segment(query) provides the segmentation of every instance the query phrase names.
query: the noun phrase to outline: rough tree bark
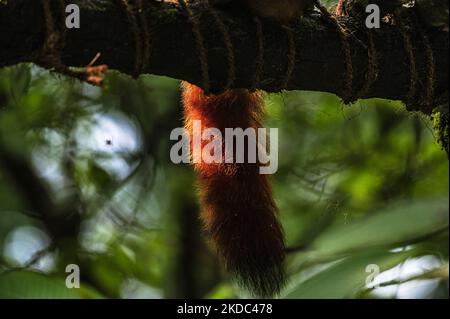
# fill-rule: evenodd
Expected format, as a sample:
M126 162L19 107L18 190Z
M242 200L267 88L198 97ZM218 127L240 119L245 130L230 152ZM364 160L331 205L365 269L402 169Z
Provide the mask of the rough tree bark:
M72 66L85 66L99 51L102 55L99 63L105 63L111 68L129 74L133 73L135 61L135 46L133 34L124 12L116 0L99 0L85 1L71 1L81 8L81 28L67 30L66 44L62 52L63 63ZM340 40L335 28L317 14L300 19L292 24L297 54L295 70L286 90L311 90L341 94L345 69ZM147 68L142 72L178 78L203 86L197 50L195 46L190 24L182 11L172 5L155 1L145 1L145 17L152 30L152 49ZM45 24L41 1L17 0L0 1L0 67L31 61L39 54L45 40ZM385 25L373 32L379 60L379 77L365 97L374 97L403 100L408 93L410 68L400 32L396 26ZM255 24L251 17L241 10L219 10L218 13L227 26L233 44L236 64L236 80L232 87L241 88L251 88L253 80L257 43L255 35ZM278 91L286 70L288 47L286 29L269 20L263 20L264 44L264 57L263 80L257 87L269 92ZM211 14L199 7L194 7L193 11L198 16L207 49L212 92L220 92L227 80L227 54L222 35ZM359 21L350 17L343 17L339 19L354 36L350 37L354 75L354 90L361 87L367 72L366 34ZM436 95L442 94L448 87L449 46L448 33L434 29L427 29L436 62ZM417 32L412 32L418 68L421 76L426 76L426 63L424 44ZM419 84L419 91L424 89L422 80Z

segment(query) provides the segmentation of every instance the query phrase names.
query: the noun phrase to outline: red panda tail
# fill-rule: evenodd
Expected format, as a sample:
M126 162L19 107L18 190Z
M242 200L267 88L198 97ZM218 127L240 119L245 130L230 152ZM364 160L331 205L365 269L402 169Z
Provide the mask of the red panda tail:
M216 163L208 164L202 161L194 165L199 177L200 197L202 210L201 215L204 226L225 266L226 270L235 275L239 283L255 295L267 298L278 293L284 284L283 262L285 257L283 229L277 218L277 209L273 199L271 188L266 176L259 173L259 163ZM263 114L263 103L259 92L251 93L246 90L230 90L216 96L205 96L201 89L188 83L183 83L183 97L186 127L192 136L193 121L200 120L202 131L207 128L217 128L224 134L225 128L258 128ZM193 149L193 153L202 151Z

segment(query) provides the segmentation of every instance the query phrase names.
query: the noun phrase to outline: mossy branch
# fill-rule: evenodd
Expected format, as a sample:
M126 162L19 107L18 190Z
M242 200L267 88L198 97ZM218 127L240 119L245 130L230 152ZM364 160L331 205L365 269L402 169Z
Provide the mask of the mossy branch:
M61 61L66 65L79 67L87 65L97 53L102 53L99 62L127 74L136 73L136 45L134 33L126 14L117 1L109 0L99 0L85 1L79 0L71 2L79 5L81 12L81 29L66 29L64 45L61 50ZM293 74L284 89L290 90L308 90L334 93L341 97L346 72L342 42L335 27L318 13L296 20L289 27L293 34L296 55ZM200 86L204 85L198 51L189 21L185 13L174 5L155 1L144 1L143 17L148 24L148 36L139 39L151 43L151 51L140 73L163 75L184 80ZM46 38L45 19L40 1L9 0L0 2L0 67L36 60L42 52ZM380 29L370 31L377 51L378 77L362 98L373 97L400 100L404 100L408 94L410 79L410 67L399 27L384 23ZM255 60L258 55L257 27L251 16L243 10L230 8L217 10L217 14L226 26L233 49L235 68L233 88L252 88L255 74ZM286 27L269 20L260 19L264 38L262 76L257 88L270 92L279 91L285 77L290 42ZM224 42L222 30L213 14L201 6L193 6L192 11L199 22L206 49L211 92L221 92L227 83L229 71L229 47ZM353 88L356 92L363 86L368 71L367 30L362 22L353 17L340 17L339 22L352 35L348 38L350 45L353 70ZM436 72L434 90L436 97L441 95L448 89L449 45L448 32L426 28L433 54ZM425 91L427 67L426 51L422 39L413 29L411 33L419 79L417 92Z

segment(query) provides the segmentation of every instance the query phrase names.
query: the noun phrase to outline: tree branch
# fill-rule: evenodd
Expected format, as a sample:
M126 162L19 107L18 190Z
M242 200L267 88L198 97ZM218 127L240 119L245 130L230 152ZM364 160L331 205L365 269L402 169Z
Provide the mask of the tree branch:
M109 0L73 1L81 8L81 29L67 29L65 44L61 54L63 63L72 66L85 66L100 51L102 55L99 62L127 74L133 74L136 60L135 37L126 14L117 1ZM345 74L344 56L340 39L335 27L317 14L299 19L290 26L293 31L296 53L295 68L286 90L308 90L334 93L340 96L343 89ZM200 68L199 55L188 19L184 11L171 4L153 1L144 1L144 16L150 31L151 54L142 73L162 75L184 80L200 86L204 85ZM36 60L45 40L45 24L41 1L10 0L0 3L0 67ZM401 34L396 26L383 24L381 29L373 31L378 60L378 78L364 97L373 97L404 100L408 93L410 74L410 65L404 48ZM227 28L233 48L236 74L232 88L252 88L258 51L255 21L245 12L234 7L216 12ZM264 60L261 81L256 87L269 92L278 92L285 76L289 48L289 40L286 28L263 18L262 27L264 38ZM229 47L224 43L222 31L213 14L201 6L193 6L192 10L198 19L206 48L211 92L220 92L227 82ZM368 70L367 55L367 32L358 20L351 17L341 17L340 22L353 35L349 37L354 73L353 88L356 92L362 87ZM435 92L437 97L448 89L449 45L448 32L427 29L434 55L436 70ZM424 44L418 33L413 31L412 36L417 67L421 79L425 79L427 68ZM418 82L418 92L423 92L426 80Z

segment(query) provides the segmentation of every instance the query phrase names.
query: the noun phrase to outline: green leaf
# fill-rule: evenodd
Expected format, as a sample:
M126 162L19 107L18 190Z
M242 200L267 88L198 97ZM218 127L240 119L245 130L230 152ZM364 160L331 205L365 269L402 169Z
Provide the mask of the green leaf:
M31 76L30 65L26 64L21 64L16 66L11 69L12 74L11 89L11 93L15 99L18 99L25 95L28 92L31 80Z
M222 282L215 286L205 297L207 299L223 299L236 298L235 293L233 287L230 283L224 282Z
M74 288L70 289L66 287L65 278L57 277L52 276L30 271L12 271L0 275L0 298L9 299L67 299L90 298L102 298L99 294L90 288L81 286L80 288Z
M284 298L294 298L311 299L315 298L330 299L338 299L355 297L365 286L367 278L371 273L366 271L366 267L370 265L375 265L379 267L380 272L390 269L413 255L415 252L409 251L398 253L392 253L385 251L373 251L368 253L364 253L341 260L314 275L300 281L294 288L287 292Z
M328 229L323 233L312 243L311 248L305 255L300 257L304 260L327 260L345 256L351 253L372 248L394 247L407 244L447 229L449 224L449 208L448 198L437 200L431 200L408 203L401 205L396 205L384 211L370 215L366 218L346 225L334 225Z
M79 298L79 295L77 294L75 289L68 289L65 284L65 280L62 278L56 278L33 272L25 271L15 271L0 275L0 298L22 298L26 299L31 298L45 299L58 298L70 299Z

